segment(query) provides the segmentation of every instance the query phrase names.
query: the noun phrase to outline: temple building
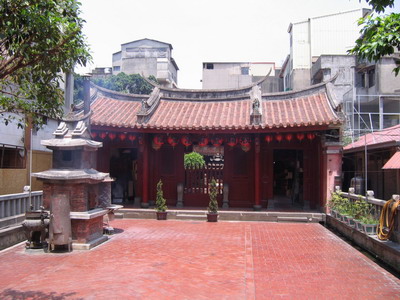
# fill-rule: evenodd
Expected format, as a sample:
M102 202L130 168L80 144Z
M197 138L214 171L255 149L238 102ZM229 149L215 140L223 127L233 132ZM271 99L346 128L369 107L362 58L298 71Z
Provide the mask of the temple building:
M243 88L219 90L194 90L170 88L155 85L151 95L129 95L104 89L94 85L91 86L91 134L93 139L103 142L103 148L99 149L97 169L115 178L112 189L112 199L114 203L124 202L143 207L149 207L156 199L156 185L159 180L163 180L164 194L168 207L206 207L208 203L208 184L213 177L218 183L218 199L220 207L265 209L274 208L293 208L318 210L323 211L327 200L335 185L340 184L342 156L340 133L343 122L340 103L331 90L332 82L318 84L301 91L262 94L260 86L266 78ZM194 170L184 170L184 155L193 151L203 154L207 167Z

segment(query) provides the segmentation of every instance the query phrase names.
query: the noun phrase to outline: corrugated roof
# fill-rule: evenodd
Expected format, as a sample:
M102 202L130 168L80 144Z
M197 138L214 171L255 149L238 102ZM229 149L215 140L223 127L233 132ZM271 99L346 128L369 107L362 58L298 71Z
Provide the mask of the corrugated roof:
M250 120L252 108L252 101L250 95L242 94L235 98L225 98L217 99L213 98L191 99L190 91L180 98L173 97L169 94L161 92L160 100L153 113L142 122L138 122L137 114L141 108L141 101L128 101L113 99L110 93L105 96L99 93L98 97L92 105L93 114L91 118L92 125L126 128L143 128L169 130L194 130L217 129L221 130L263 128L267 129L292 127L323 126L334 124L340 124L340 119L332 108L325 88L311 90L307 96L304 92L296 98L295 94L279 95L275 101L273 96L261 101L263 118L260 125L253 125Z
M344 147L344 151L350 152L359 149L364 148L366 144L368 147L373 146L377 146L385 144L393 144L400 141L400 124L392 127L384 129L384 130L366 134L367 135L361 136L359 140Z

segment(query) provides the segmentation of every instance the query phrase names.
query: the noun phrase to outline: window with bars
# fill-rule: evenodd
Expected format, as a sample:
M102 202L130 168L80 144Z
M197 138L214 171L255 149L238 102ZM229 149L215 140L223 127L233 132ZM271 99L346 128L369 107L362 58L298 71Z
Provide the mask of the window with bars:
M0 144L0 168L9 169L21 169L25 168L26 164L26 153L25 148L18 146L8 145L4 144Z

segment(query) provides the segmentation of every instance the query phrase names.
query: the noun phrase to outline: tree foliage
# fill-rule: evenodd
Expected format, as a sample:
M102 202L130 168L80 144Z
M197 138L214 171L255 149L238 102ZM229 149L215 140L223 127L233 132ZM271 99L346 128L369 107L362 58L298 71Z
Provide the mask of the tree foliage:
M161 178L157 184L157 188L156 203L155 209L159 212L165 212L167 209L166 200L163 195L163 190L162 186L163 184L161 180Z
M122 72L121 73L103 78L95 78L91 81L97 85L111 90L133 94L149 94L152 92L153 88L141 75L137 74L131 74L129 75ZM151 75L147 78L157 84L157 79Z
M359 20L359 25L363 26L360 32L361 36L356 41L356 45L348 52L370 61L377 61L383 57L395 53L400 47L400 13L392 13L384 16L375 16L373 14ZM371 5L374 10L379 13L384 12L387 7L394 7L394 0L366 0L367 3ZM397 59L397 65L393 70L397 76L400 70L400 63Z
M14 113L21 116L18 125L23 126L22 118L26 115L30 116L35 124L40 124L43 116L57 118L62 114L63 93L59 86L62 79L62 73L71 71L76 64L84 66L91 59L82 29L84 21L79 17L79 2L75 0L0 0L0 111L1 119L7 124L11 119L7 113Z

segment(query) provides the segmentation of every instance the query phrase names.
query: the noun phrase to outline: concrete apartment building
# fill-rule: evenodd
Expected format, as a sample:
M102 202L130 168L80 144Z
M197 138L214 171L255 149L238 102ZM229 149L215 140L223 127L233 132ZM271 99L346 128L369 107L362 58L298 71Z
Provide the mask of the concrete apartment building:
M358 19L370 13L370 9L359 9L311 18L306 20L290 24L288 30L290 37L290 53L287 57L283 65L280 76L284 79L284 90L297 90L305 88L309 86L311 81L311 69L314 62L322 55L346 55L348 50L352 48L355 40L359 37L359 33L360 29L357 23Z
M262 92L276 92L282 90L281 81L279 77L279 69L276 68L275 63L271 62L203 62L202 83L202 89L233 89L251 85L269 74L268 78L262 83L261 88Z
M121 50L112 55L112 74L115 75L121 72L128 74L142 74L146 77L151 75L155 76L160 84L166 87L177 87L177 73L179 69L175 61L172 57L172 45L170 44L146 38L126 43L121 45Z

